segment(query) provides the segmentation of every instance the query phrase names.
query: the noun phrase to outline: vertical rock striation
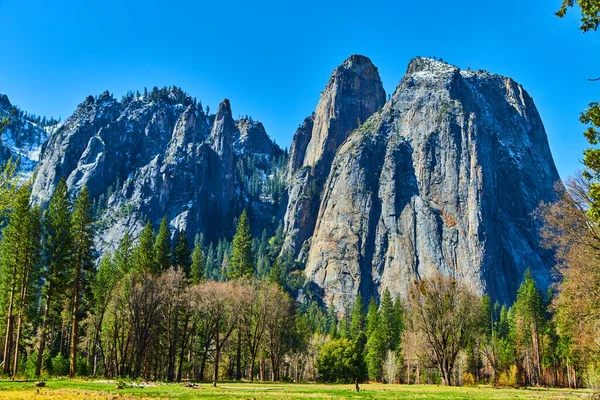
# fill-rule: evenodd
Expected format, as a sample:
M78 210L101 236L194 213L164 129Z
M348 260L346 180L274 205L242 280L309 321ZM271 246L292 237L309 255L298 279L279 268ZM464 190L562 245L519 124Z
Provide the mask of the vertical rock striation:
M98 220L97 247L100 253L113 248L127 231L135 238L148 220L157 225L163 216L167 216L172 229L186 229L190 238L199 233L204 233L208 240L216 240L230 231L233 219L244 207L251 206L259 210L254 214L257 221L272 221L271 215L261 218L261 209L269 212L272 200L264 195L249 195L242 176L236 175L236 164L238 160L258 157L265 162L256 168L267 166L272 158L281 156L282 152L269 138L259 122L234 121L228 99L221 102L216 115L208 115L188 96L176 87L153 92L150 97L127 97L118 102L107 91L96 98L90 96L79 106L72 116L59 126L45 145L33 188L33 201L43 204L49 200L58 181L64 175L73 196L86 185L95 203L95 213ZM234 149L234 143L241 143L239 150ZM256 226L261 231L264 226Z
M407 296L410 281L440 272L465 282L478 292L487 292L495 299L506 302L512 300L525 270L529 267L536 278L544 287L550 284L551 255L542 249L533 213L540 201L552 201L555 197L553 186L559 179L550 151L543 125L532 99L523 88L511 79L481 71L471 72L431 59L416 58L410 63L407 73L386 105L353 132L337 152L325 184L306 264L307 278L323 288L326 297L339 307L353 299L359 291L367 298L389 288L393 294Z
M306 119L295 134L291 147L289 169L290 182L289 187L289 201L285 217L284 230L287 236L284 250L290 250L295 254L299 253L304 242L312 235L315 224L320 197L325 179L329 173L332 160L338 148L357 127L383 106L386 95L377 69L366 56L352 55L334 70L325 89L322 93L314 115Z

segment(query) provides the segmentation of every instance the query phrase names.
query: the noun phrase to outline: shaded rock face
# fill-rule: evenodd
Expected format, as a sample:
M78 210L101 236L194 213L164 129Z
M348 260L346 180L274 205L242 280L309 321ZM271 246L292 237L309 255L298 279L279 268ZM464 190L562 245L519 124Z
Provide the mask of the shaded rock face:
M235 139L234 144L234 150L238 153L247 153L259 155L281 155L282 153L281 149L272 141L266 132L262 123L251 120L253 119L242 118L237 121L237 130L238 134Z
M296 171L302 167L306 153L307 147L311 139L312 132L314 125L314 112L312 116L305 118L301 126L299 126L293 137L290 149L290 157L288 171L288 176L290 180Z
M529 267L537 281L546 288L550 282L551 255L541 249L536 222L532 213L541 201L555 200L554 184L560 180L549 149L545 131L533 101L524 89L511 79L481 71L468 72L434 60L418 58L412 61L405 76L386 105L350 135L335 155L321 198L316 225L310 244L306 266L306 277L322 288L328 301L333 301L338 309L353 299L359 291L367 298L380 295L386 287L395 295L407 296L410 284L415 278L431 276L438 272L456 277L480 293L486 292L501 302L512 301L525 270Z
M333 72L325 89L322 93L314 115L306 119L296 132L291 147L289 167L289 200L284 222L284 229L286 236L284 251L290 250L295 254L299 253L304 242L313 234L319 202L325 180L329 173L332 160L338 148L357 127L383 106L386 95L377 69L366 56L353 55L337 68Z
M120 102L106 92L96 98L90 97L80 104L74 114L61 125L46 143L33 187L33 201L43 204L49 200L60 178L65 175L70 191L74 196L86 185L95 203L95 214L98 219L97 246L100 253L114 248L127 231L135 238L149 219L156 227L163 216L168 218L172 229L186 229L189 238L202 231L210 241L223 235L237 213L250 204L259 210L262 202L269 204L269 199L250 199L235 172L236 159L253 156L251 147L234 152L234 143L241 135L238 121L233 120L229 100L223 100L216 115L207 115L186 95L176 88L160 98L129 98ZM260 137L264 149L271 150L260 157L268 159L282 152L272 141L268 147L265 143L271 139ZM246 132L246 140L251 143L255 135Z

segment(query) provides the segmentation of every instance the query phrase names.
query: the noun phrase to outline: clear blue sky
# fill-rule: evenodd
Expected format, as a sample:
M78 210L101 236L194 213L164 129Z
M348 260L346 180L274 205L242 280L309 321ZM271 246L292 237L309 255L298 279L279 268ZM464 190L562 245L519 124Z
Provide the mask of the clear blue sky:
M332 70L352 53L368 55L379 68L387 93L392 92L404 73L408 62L414 56L437 56L463 68L484 69L512 77L524 86L535 100L546 127L559 171L564 178L580 168L581 151L586 146L577 120L580 111L592 100L600 100L600 83L589 83L586 78L600 76L599 33L582 34L578 29L578 9L571 10L569 18L561 20L552 15L562 0L509 0L498 2L476 0L448 1L444 0L367 2L363 1L177 1L77 0L47 1L0 0L0 93L6 93L14 103L30 113L66 118L86 96L108 90L120 98L127 90L176 84L215 110L221 99L230 98L234 115L250 115L263 122L268 132L281 146L289 146L295 127L313 111Z

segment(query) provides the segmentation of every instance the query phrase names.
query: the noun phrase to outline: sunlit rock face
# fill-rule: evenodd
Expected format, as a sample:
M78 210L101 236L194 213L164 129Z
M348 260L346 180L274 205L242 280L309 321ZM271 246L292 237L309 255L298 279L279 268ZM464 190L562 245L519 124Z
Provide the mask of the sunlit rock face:
M550 282L551 254L541 248L534 212L540 201L552 201L555 197L553 186L559 179L550 151L543 125L532 99L520 85L508 78L482 71L471 72L431 59L418 58L411 61L407 73L388 102L349 136L336 152L321 194L314 229L308 233L306 271L307 278L322 288L324 297L340 308L361 292L364 298L380 295L386 287L395 295L407 296L411 281L438 273L454 276L480 293L486 292L501 302L511 301L526 269L546 288Z
M202 232L209 239L216 239L231 231L234 218L246 207L252 207L256 231L262 232L262 221L272 221L272 200L266 196L250 195L243 179L236 172L236 162L243 159L253 159L258 170L284 153L267 135L262 124L248 119L234 120L228 99L221 103L216 114L208 115L188 95L174 88L152 98L136 97L118 101L106 92L95 98L90 96L80 104L72 116L62 123L50 137L44 146L33 189L33 200L44 205L49 200L60 178L65 176L71 193L75 195L86 185L95 203L95 213L98 219L96 244L100 254L115 247L127 231L135 238L148 220L156 226L165 215L173 231L185 228L189 239Z
M331 163L338 148L355 129L383 106L386 95L378 71L369 58L358 55L352 55L334 70L324 90L321 94L315 113L304 121L294 136L290 153L289 176L290 181L289 200L285 218L286 241L283 251L290 250L296 254L300 252L302 244L313 234L318 212L319 198L322 192L324 183L330 171Z

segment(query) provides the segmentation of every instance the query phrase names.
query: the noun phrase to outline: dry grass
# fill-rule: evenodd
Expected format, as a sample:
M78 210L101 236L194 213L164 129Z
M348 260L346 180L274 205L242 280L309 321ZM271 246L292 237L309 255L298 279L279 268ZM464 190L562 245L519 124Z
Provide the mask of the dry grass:
M520 389L483 387L447 387L428 385L399 385L367 384L361 385L361 392L355 392L352 385L294 384L269 384L237 383L227 382L214 389L209 383L200 384L198 388L188 388L180 384L160 384L143 387L127 387L123 389L116 389L115 383L104 381L66 380L49 380L44 388L35 389L33 381L12 382L8 381L0 381L0 399L13 400L48 400L52 399L81 400L96 400L193 399L324 399L342 398L367 399L487 399L495 400L514 399L552 399L559 400L591 398L591 392L583 390L546 389L540 388Z

